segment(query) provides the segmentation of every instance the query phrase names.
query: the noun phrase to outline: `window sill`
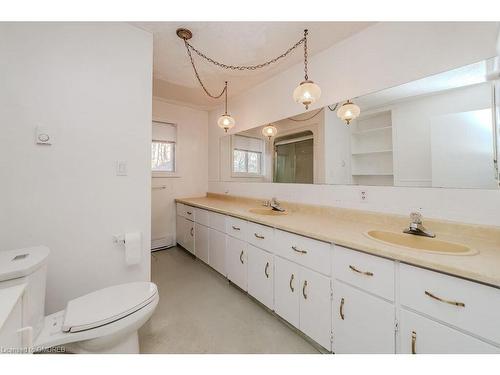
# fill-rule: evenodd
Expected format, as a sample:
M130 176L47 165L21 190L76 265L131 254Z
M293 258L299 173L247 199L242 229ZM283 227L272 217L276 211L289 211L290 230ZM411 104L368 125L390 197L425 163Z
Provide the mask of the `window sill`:
M260 174L242 173L237 173L233 172L231 176L231 177L236 178L246 178L261 179L265 177L265 176Z

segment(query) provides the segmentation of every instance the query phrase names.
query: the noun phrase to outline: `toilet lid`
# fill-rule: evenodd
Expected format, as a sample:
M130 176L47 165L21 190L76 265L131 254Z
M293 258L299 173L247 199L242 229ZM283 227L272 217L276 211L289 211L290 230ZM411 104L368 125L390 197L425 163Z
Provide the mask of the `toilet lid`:
M136 282L113 286L96 291L75 299L68 302L65 312L65 316L62 330L65 332L76 332L95 328L112 322L122 318L140 309L150 303L155 297L157 293L157 288L154 283L146 282Z

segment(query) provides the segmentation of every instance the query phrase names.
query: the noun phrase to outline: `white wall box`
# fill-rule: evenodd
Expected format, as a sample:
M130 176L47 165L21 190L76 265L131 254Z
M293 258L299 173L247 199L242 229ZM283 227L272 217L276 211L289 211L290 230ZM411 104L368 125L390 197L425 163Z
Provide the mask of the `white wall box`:
M444 325L403 308L400 317L400 348L399 353L408 354L484 354L500 353L500 348L496 347L476 338Z
M274 255L268 252L251 245L248 245L247 251L248 271L248 293L251 295L267 307L272 310L274 309Z
M394 304L336 280L333 284L334 295L333 300L333 352L341 354L386 354L395 353L395 308Z

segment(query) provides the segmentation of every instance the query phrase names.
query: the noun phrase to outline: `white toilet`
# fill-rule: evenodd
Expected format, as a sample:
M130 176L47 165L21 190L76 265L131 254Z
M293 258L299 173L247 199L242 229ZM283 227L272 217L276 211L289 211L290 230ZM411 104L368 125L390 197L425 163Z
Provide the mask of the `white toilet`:
M66 309L44 317L47 262L49 250L45 245L29 248L5 251L0 251L0 288L21 284L27 284L22 304L23 312L23 325L26 327L24 345L32 347L34 351L41 351L52 347L61 346L71 353L139 353L138 330L152 315L158 303L159 298L156 284L149 282L136 282L117 285L99 290L69 301Z

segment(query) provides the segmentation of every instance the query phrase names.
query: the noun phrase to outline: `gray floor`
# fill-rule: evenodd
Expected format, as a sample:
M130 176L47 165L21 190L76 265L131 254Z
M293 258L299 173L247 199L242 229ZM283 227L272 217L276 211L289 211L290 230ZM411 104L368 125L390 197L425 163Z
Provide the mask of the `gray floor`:
M215 271L199 260L194 259L179 247L153 253L152 262L152 279L158 286L160 294L160 302L150 321L139 331L140 337L141 352L146 353L318 353L315 347L271 313L240 290L235 287Z

